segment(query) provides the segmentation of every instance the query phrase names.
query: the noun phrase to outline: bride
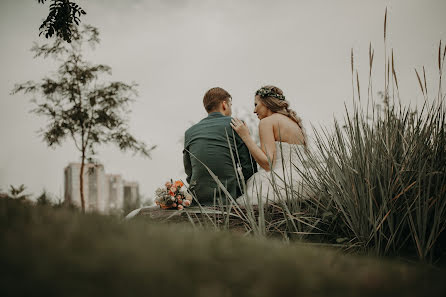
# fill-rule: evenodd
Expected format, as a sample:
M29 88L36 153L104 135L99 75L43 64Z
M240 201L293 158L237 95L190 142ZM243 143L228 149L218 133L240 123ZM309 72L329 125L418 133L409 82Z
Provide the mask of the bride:
M257 204L261 201L278 201L287 197L293 192L302 190L302 183L297 169L300 165L300 159L298 156L298 151L305 150L307 143L306 136L303 130L301 119L297 116L295 111L289 109L289 103L285 99L282 90L274 86L265 86L256 91L254 105L254 112L260 120L259 126L260 146L259 148L251 136L248 128L246 124L237 118L233 118L231 125L244 142L252 155L261 168L247 181L245 194L237 199L238 204Z

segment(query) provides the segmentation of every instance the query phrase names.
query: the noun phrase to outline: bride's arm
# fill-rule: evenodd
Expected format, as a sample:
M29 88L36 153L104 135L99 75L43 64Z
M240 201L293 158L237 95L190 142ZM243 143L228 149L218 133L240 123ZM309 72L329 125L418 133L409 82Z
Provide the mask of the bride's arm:
M233 129L237 132L246 145L251 154L259 165L268 172L270 170L269 161L274 164L275 160L275 156L276 150L273 129L273 123L268 119L262 119L259 124L259 129L260 143L261 147L260 149L252 138L249 133L249 129L245 123L237 119L233 119L231 125Z

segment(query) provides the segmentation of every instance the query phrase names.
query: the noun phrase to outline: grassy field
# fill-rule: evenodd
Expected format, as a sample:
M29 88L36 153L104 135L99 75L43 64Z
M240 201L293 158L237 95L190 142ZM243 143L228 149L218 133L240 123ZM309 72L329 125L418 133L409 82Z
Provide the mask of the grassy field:
M285 244L281 241L249 238L227 232L193 229L188 225L169 224L165 225L146 220L123 221L119 218L88 214L84 215L68 209L34 205L14 199L4 198L0 200L0 285L3 296L259 296L444 296L446 289L444 282L445 271L418 265L412 265L344 254L337 251L297 243Z

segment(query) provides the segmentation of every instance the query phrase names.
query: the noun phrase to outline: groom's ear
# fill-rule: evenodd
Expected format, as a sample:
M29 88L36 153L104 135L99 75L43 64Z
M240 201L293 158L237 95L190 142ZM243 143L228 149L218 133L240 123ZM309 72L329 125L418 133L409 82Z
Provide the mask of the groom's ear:
M224 111L226 111L228 109L228 105L226 101L222 101L220 107L221 105L221 110Z
M222 105L223 103L222 107L226 110L226 109L230 109L232 103L231 100L232 100L230 97L229 99L222 101Z

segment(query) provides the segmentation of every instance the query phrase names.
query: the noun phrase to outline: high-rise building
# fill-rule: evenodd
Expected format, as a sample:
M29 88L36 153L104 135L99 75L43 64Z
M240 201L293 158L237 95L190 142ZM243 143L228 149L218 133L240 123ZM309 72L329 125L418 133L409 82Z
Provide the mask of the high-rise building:
M107 203L105 194L106 188L106 179L103 165L99 164L91 164L87 163L84 167L83 180L85 211L93 211L104 212ZM77 163L71 163L64 169L65 197L65 202L81 207L80 186L80 172L81 164Z
M129 212L139 206L140 202L139 189L139 184L136 182L126 182L128 181L124 182L124 207L123 205L124 212L128 213Z
M135 182L128 182L124 181L121 175L115 174L105 174L104 166L100 164L85 164L83 182L85 206L85 211L96 211L102 213L113 213L122 212L125 206L135 207L139 207L139 185ZM65 197L65 202L81 208L80 189L80 170L81 164L75 163L71 163L64 169Z
M108 199L107 212L114 212L119 211L123 209L123 200L124 202L123 195L124 195L123 190L123 184L124 182L121 175L115 174L108 174L106 175L107 183L107 189Z

